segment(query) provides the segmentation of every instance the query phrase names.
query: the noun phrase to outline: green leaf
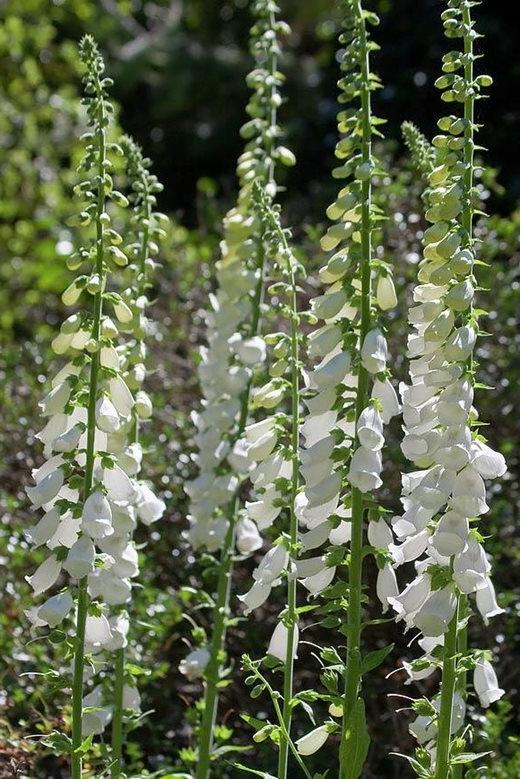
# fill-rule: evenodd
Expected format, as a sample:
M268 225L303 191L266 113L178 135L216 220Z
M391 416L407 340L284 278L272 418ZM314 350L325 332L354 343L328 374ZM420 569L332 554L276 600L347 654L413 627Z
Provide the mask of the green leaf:
M340 746L340 759L343 779L357 779L361 776L368 752L370 740L366 724L365 709L364 703L362 699L357 699L351 712L346 720L344 737Z
M362 659L361 673L364 674L378 667L383 662L386 657L394 648L394 644L390 644L382 649L371 651Z
M482 753L461 753L450 758L450 762L453 764L464 764L472 762L483 758L490 755L492 752L486 752Z

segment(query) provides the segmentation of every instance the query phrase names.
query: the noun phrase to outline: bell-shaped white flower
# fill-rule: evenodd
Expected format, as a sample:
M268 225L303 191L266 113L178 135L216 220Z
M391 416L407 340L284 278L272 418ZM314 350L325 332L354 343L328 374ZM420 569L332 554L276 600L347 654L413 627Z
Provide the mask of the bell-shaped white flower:
M136 714L140 713L141 707L141 697L138 689L135 685L125 684L123 688L123 709L130 710Z
M388 424L392 418L400 413L400 405L395 391L392 385L388 379L383 381L376 379L373 385L372 392L372 398L379 400L382 408L381 413L384 424Z
M101 539L113 534L112 517L112 512L109 501L102 492L96 490L89 495L83 506L81 528L89 537L96 539Z
M106 395L104 395L96 402L96 426L102 431L108 433L114 433L120 428L120 417L114 405Z
M271 584L280 577L281 574L286 570L289 556L287 550L283 544L277 544L270 549L265 555L257 567L253 572L253 577L255 581L264 584Z
M83 429L80 424L76 424L55 438L52 444L52 447L55 452L66 453L75 451L78 447L80 439L83 433Z
M288 629L284 622L280 620L275 628L269 643L267 654L275 657L284 662L286 661L288 642ZM293 658L297 658L297 654L299 637L298 625L296 624L293 631Z
M120 417L127 417L131 414L134 404L134 399L126 383L120 375L117 375L109 380L109 388L111 400Z
M382 481L380 475L382 468L381 454L377 451L371 451L361 446L353 453L350 465L348 476L350 483L364 493L374 490L382 485Z
M457 602L453 587L449 586L432 592L426 599L415 616L414 621L415 625L424 635L433 637L443 635L447 631L449 624L455 613Z
M210 659L210 654L208 650L204 648L200 648L192 651L184 658L181 661L179 667L180 673L184 675L190 682L202 677Z
M335 567L326 567L324 562L322 570L301 580L301 584L308 590L311 595L317 595L325 589L333 581L336 569Z
M393 535L391 530L386 521L379 517L377 520L371 520L369 521L367 534L369 542L373 547L382 549L387 548L393 543Z
M505 610L499 606L497 601L494 587L490 578L486 577L484 585L477 590L476 595L476 605L486 625L489 624L490 619L504 612Z
M41 606L37 610L38 619L52 628L56 627L59 624L66 618L74 606L74 602L71 594L67 590L51 597Z
M383 372L386 367L386 363L388 355L388 350L386 340L381 330L376 328L369 331L364 340L361 349L361 360L364 368L371 374L377 374Z
M261 548L263 542L258 530L257 525L251 519L243 518L237 523L236 530L236 542L238 553L245 555L249 555Z
M451 557L463 551L466 545L469 534L469 523L467 518L454 511L450 511L442 516L431 539L431 543L440 554L446 557Z
M387 611L390 603L390 599L395 598L399 593L395 572L392 566L387 562L384 567L378 571L376 586L376 592L379 599L383 605L383 612Z
M389 599L389 602L397 613L397 620L406 619L417 612L430 594L431 590L431 584L430 577L425 574L421 574L408 584L401 594Z
M39 403L40 412L45 416L51 416L63 413L64 409L68 402L71 394L71 385L69 381L65 380L61 384L54 386L48 394Z
M379 275L376 290L376 298L379 308L384 311L394 308L397 304L397 298L394 284L391 275Z
M54 553L44 560L32 575L24 577L32 588L35 595L39 595L47 590L55 584L61 572L61 564Z
M313 754L321 748L328 739L329 731L327 726L325 725L316 728L299 739L295 743L299 754L307 756Z
M63 486L64 480L64 474L62 469L57 468L46 475L33 487L26 487L26 492L34 508L38 508L44 505L49 504L55 499Z
M357 424L357 434L360 444L365 448L374 451L381 450L384 444L383 425L382 417L378 409L372 405L368 405L362 412L359 417Z
M147 393L142 390L140 390L136 393L134 406L136 414L139 418L144 420L148 419L152 416L153 410L153 405L151 399Z
M87 643L93 648L106 646L111 640L112 636L108 620L105 615L102 614L98 616L94 615L87 615L85 627L85 638Z
M477 663L474 670L473 680L473 684L481 704L484 708L488 708L493 703L500 699L505 693L504 689L499 688L497 676L490 662L486 660L482 660Z
M37 548L47 543L57 530L60 520L60 513L55 507L46 513L34 527L28 529L26 533L34 548Z
M82 718L82 735L84 738L90 735L101 735L112 719L112 708L107 706L103 706L103 694L101 685L98 685L94 690L83 698L83 708L84 710Z
M94 545L91 539L88 535L81 535L75 543L71 547L63 564L63 567L72 577L80 579L92 572L96 553Z
M255 582L248 592L243 595L237 595L238 599L243 603L245 607L244 614L247 615L253 610L261 606L268 598L272 588L272 583L264 583L260 581L255 581Z
M471 452L472 454L472 465L482 478L487 479L499 478L505 474L507 467L504 456L490 448L488 445L477 439L472 442Z
M136 506L139 519L147 526L161 519L166 509L166 503L156 496L149 486L141 482L139 486L139 498Z

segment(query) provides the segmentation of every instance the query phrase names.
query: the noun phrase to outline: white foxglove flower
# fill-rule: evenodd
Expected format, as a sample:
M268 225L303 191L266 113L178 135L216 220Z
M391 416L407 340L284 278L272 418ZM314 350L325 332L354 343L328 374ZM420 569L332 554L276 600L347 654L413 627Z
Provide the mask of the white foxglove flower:
M383 606L383 613L387 611L389 607L392 598L395 598L399 593L396 576L393 567L387 563L383 568L378 571L376 586L377 595Z
M55 438L52 443L52 448L55 452L66 453L75 451L78 447L80 439L83 433L82 427L78 424L71 427L63 433Z
M63 413L64 409L68 402L71 394L71 383L65 380L61 384L54 386L51 390L39 404L40 411L45 416L51 416Z
M311 595L317 595L330 585L333 580L336 569L335 567L326 567L324 565L323 569L317 573L314 574L301 580L301 584L308 590Z
M392 277L388 275L380 275L378 281L376 289L376 297L377 303L380 309L385 311L394 308L397 304L397 298L395 288Z
M477 663L474 670L473 680L473 684L482 706L486 708L501 698L505 693L504 689L499 688L496 674L492 666L488 661L484 660Z
M380 451L372 451L360 446L354 453L351 460L348 476L350 483L364 493L377 489L383 484L380 475L382 468L382 463Z
M447 557L451 557L463 551L466 545L469 534L469 523L467 518L454 511L450 511L442 516L431 539L431 543L440 554Z
M430 594L431 590L430 576L422 574L406 586L402 593L389 599L389 602L397 613L397 620L402 619L406 619L418 611Z
M54 553L44 560L32 575L24 577L32 588L35 595L39 595L47 590L55 584L61 572L61 564Z
M426 636L436 637L444 634L447 630L450 622L455 613L457 602L453 587L449 586L432 592L426 599L415 616L414 621L417 628Z
M477 590L476 595L476 605L486 625L489 624L490 619L506 611L498 605L494 587L489 577L484 580L484 585Z
M125 684L123 690L123 709L131 710L134 714L138 714L141 709L141 697L139 691L135 685Z
M379 519L370 521L368 525L368 529L367 533L369 542L373 547L382 549L387 548L393 543L393 535L390 528L384 519L380 518Z
M136 506L139 519L147 526L161 519L166 509L166 504L154 494L152 490L144 483L140 483L139 488L139 495Z
M109 501L100 491L93 491L86 500L83 507L82 514L81 529L89 536L94 539L101 539L113 534L112 517L112 512Z
M60 513L55 507L45 514L35 526L26 531L27 536L35 549L47 543L57 530L60 520Z
M202 677L210 659L210 654L208 650L204 648L200 648L192 651L186 657L181 660L179 667L180 671L190 682Z
M134 399L126 383L120 375L109 379L109 389L112 402L118 413L122 417L127 417L131 414L134 404Z
M386 368L386 364L388 353L386 340L381 330L377 329L373 329L367 333L361 348L361 360L364 368L371 374L377 374L383 372Z
M236 528L236 542L238 553L245 555L249 555L261 548L263 543L256 524L250 519L245 518L238 521Z
M92 572L96 553L94 545L91 539L88 535L81 535L78 539L70 548L66 558L63 563L63 567L72 577L80 579Z
M392 418L400 413L400 405L398 401L397 395L392 385L388 379L382 381L376 378L372 390L372 398L379 400L382 407L381 413L384 424L388 424Z
M153 405L151 400L148 394L142 390L139 390L136 394L134 407L138 417L143 420L149 419L152 415L153 411Z
M103 698L102 688L99 684L94 690L83 698L83 708L88 710L83 712L82 721L82 735L84 738L90 735L101 735L112 719L112 707L102 706Z
M500 453L496 452L484 443L478 440L472 441L472 467L485 479L489 479L501 477L505 474L507 467L504 457Z
M299 739L295 742L299 754L304 755L309 755L313 754L323 746L327 740L329 734L328 727L325 725L316 728Z
M271 584L280 577L287 567L289 556L287 550L283 544L278 544L270 549L265 555L253 573L253 577L256 582L263 584Z
M278 622L273 633L268 646L267 654L277 658L282 662L286 662L288 639L288 630L286 626L283 622ZM298 625L294 625L293 646L293 658L297 659L297 655L299 636Z
M54 628L66 618L74 606L74 602L71 594L67 591L53 596L47 600L44 604L37 609L37 617L43 624L47 624L49 627Z
M86 630L86 640L89 645L93 647L101 647L108 644L111 640L112 636L108 620L104 614L98 616L88 615L86 619L85 632Z
M243 595L237 595L238 599L243 603L245 607L244 614L247 615L253 610L261 606L268 598L272 588L271 582L266 584L256 580L255 582L249 591Z
M64 480L64 474L62 469L58 468L45 475L34 487L26 487L26 492L34 508L38 508L52 502L57 496L63 486Z
M109 398L105 394L96 402L96 425L102 432L111 433L116 432L120 426L120 417L115 407Z
M384 446L383 423L382 416L375 406L369 405L364 409L359 417L357 425L357 436L362 447L374 451L379 451Z

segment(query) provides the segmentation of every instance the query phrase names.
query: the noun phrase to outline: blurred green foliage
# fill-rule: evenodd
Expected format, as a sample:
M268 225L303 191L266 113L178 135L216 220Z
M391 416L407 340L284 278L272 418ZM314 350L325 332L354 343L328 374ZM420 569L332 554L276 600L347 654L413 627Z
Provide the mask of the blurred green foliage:
M162 259L153 314L161 326L152 348L153 373L149 384L157 410L142 439L147 448L147 473L168 502L168 518L139 541L146 542L143 587L135 592L137 621L131 645L137 664L145 670L141 684L144 711L153 710L128 737L129 777L163 776L190 763L199 686L180 677L176 669L191 635L191 619L209 628L204 588L214 574L206 560L194 560L183 538L186 510L182 482L193 474L190 412L199 402L193 366L197 346L203 341L203 314L218 252L221 218L234 194L234 159L241 147L238 132L246 96L248 1L209 3L205 0L5 0L0 6L0 376L2 416L0 440L0 588L3 594L0 625L0 779L18 773L36 779L65 779L67 769L31 737L48 731L69 713L62 700L43 695L34 674L61 664L59 647L32 640L24 611L31 603L24 577L38 561L24 540L24 529L33 522L23 490L42 455L34 435L38 429L37 402L49 372L51 335L64 314L59 295L68 282L64 259L76 237L64 225L69 213L78 139L83 123L79 102L76 42L85 31L94 33L106 53L120 106L120 123L142 143L166 189L160 207L175 217ZM520 547L518 536L520 422L517 411L519 378L520 212L514 206L520 191L519 161L512 153L518 132L519 107L509 100L519 79L511 7L486 5L479 9L486 38L482 45L496 82L490 100L481 108L487 159L498 170L480 183L492 216L478 225L486 267L480 268L481 305L490 311L486 324L489 335L479 345L480 379L493 388L479 393L478 404L491 443L503 452L510 466L509 475L494 488L487 529L500 601L508 613L487 629L475 620L470 629L472 643L493 648L508 698L484 717L478 706L472 715L482 750L494 749L485 779L518 779L520 768L518 742L520 616L518 606ZM402 304L391 320L390 334L397 375L404 379L404 306L420 248L421 214L420 187L403 155L398 129L403 118L413 119L431 134L438 105L432 89L442 45L438 0L420 0L423 24L417 25L417 0L379 0L373 5L384 13L378 41L383 45L377 66L386 83L377 112L390 118L383 152L392 175L383 188L390 217L385 229L386 259L394 263ZM318 284L312 273L320 264L318 240L324 207L328 202L334 141L336 8L333 0L287 0L283 9L294 30L285 64L289 99L282 116L300 163L287 180L286 213L311 274L309 291ZM396 641L394 657L370 677L369 721L378 720L383 737L372 749L367 779L407 776L407 766L387 757L391 751L411 751L405 714L395 714L400 702L386 695L403 693L400 674L384 679L399 657L407 657L406 639L394 628L379 627L370 636L375 645ZM236 682L223 689L221 743L249 743L249 728L237 715L242 710L259 715L240 684L239 657L269 639L277 604L246 621L238 620L230 635ZM310 648L302 649L296 684L307 685L313 664ZM397 511L396 467L387 476L385 502ZM399 425L394 426L389 461L400 464ZM275 763L267 745L257 745L253 758L268 766ZM325 770L333 758L324 749L316 758L316 769ZM238 777L230 760L221 762L221 777ZM99 776L104 747L100 743L91 776ZM245 590L248 566L238 572L237 588Z

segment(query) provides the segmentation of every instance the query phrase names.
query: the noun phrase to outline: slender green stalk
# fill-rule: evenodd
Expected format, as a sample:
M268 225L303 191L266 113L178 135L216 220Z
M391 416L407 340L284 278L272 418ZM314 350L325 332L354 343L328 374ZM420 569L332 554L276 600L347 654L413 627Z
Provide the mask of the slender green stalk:
M81 779L82 771L82 757L78 751L82 742L82 713L85 635L85 630L89 599L87 587L87 577L79 580L76 622L76 634L74 650L72 727L72 779ZM104 225L101 217L105 210L105 189L103 184L105 171L105 115L101 84L97 78L96 87L99 107L97 120L96 139L98 150L98 176L96 218L96 271L101 281L95 297L92 330L92 338L98 346L100 337L104 281ZM86 463L82 498L84 502L89 496L92 488L95 451L96 411L97 392L100 362L99 347L91 357L87 427Z
M474 174L474 112L475 96L472 89L465 97L464 106L464 118L465 122L464 133L465 140L464 151L464 157L465 171L463 181L462 214L463 238L463 246L471 248L473 243L473 208L471 198ZM464 79L467 84L472 84L474 75L473 70L474 57L473 48L473 38L470 33L472 25L470 4L465 4L463 9L464 41L465 62L464 67ZM467 623L459 631L457 639L457 647L459 654L464 655L468 648L468 634ZM461 671L458 676L457 683L457 690L464 701L467 696L467 671ZM465 620L468 612L467 596L461 595L459 599L459 620ZM453 779L464 779L464 766L460 764L452 767ZM473 366L473 354L468 361L468 367L472 372Z
M228 527L220 555L216 599L213 611L213 630L209 648L210 657L205 674L206 686L202 719L198 742L198 759L196 771L196 779L207 779L210 773L211 753L218 706L218 687L225 655L226 630L230 614L230 598L234 556L236 528L240 498L237 492L228 507L227 515ZM255 336L259 331L264 284L265 248L260 237L257 243L257 269L258 275L252 303L252 318L249 330L249 337ZM265 157L269 162L265 174L265 183L274 183L274 165L273 152L275 136L271 131L276 127L277 103L272 98L269 114L269 128L263 136L263 142ZM252 380L250 380L242 396L240 415L235 441L243 435L247 423ZM275 77L277 66L276 53L270 48L266 69L272 78L271 97L274 98L276 90ZM272 30L275 25L275 15L272 9L268 18Z
M112 752L111 775L112 779L117 779L121 776L122 766L123 734L123 703L125 668L125 648L121 647L115 652L114 673L114 686L113 713L111 737ZM146 286L146 262L148 257L149 229L151 214L147 184L147 176L142 176L144 213L143 227L139 257L139 264L137 270L137 298L145 293ZM129 438L129 443L137 443L139 439L139 416L134 412L132 429Z
M215 604L213 611L213 629L210 647L210 658L206 671L206 689L204 709L198 743L198 751L199 755L196 772L196 779L205 779L209 776L214 729L218 705L218 688L224 656L227 625L230 615L230 599L236 528L240 499L238 491L229 505L227 513L228 526L219 562L219 571ZM259 330L264 281L265 248L259 239L257 257L259 275L255 289L252 319L249 333L251 337L257 334ZM251 388L252 383L250 380L242 397L240 416L236 436L237 441L243 434L247 423Z
M114 708L112 724L111 775L113 777L120 777L122 768L123 728L123 699L125 664L125 652L124 648L120 648L115 652L114 673Z
M450 770L450 748L453 706L453 699L457 682L456 667L456 656L458 649L459 598L457 601L457 606L445 637L444 653L442 675L440 709L439 713L436 758L435 779L448 779Z
M300 401L299 378L299 350L297 293L294 272L291 267L290 273L291 295L291 445L292 470L290 516L290 558L294 559L297 555L298 527L295 505L299 487L299 409ZM296 577L288 577L287 608L287 648L284 669L283 702L283 717L284 729L289 735L291 730L293 683L294 650L295 630L298 619L296 604L297 588ZM280 745L278 767L278 779L286 779L287 775L288 754L290 746L290 739L282 741ZM285 248L288 249L284 238Z
M358 695L361 677L361 653L360 649L362 616L362 593L364 520L365 506L363 493L357 488L352 489L352 531L349 568L349 602L347 614L347 648L342 740L345 739L347 721ZM361 315L359 343L362 344L370 328L371 318L370 304L371 298L371 206L372 195L371 180L369 176L362 184L361 221L360 225L361 243ZM357 1L356 12L359 20L360 42L362 136L362 163L371 162L371 103L369 71L369 51L365 24L360 0ZM359 370L355 412L357 421L367 403L368 381L368 373L360 363ZM344 776L347 768L344 764L342 749L340 747L340 777Z

